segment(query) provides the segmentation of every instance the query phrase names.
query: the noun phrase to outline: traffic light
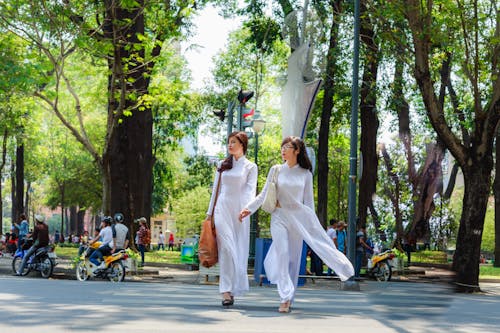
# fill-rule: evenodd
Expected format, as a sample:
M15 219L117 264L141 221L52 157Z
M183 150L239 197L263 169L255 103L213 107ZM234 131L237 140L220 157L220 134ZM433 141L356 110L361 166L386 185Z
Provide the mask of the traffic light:
M225 119L225 112L227 112L223 109L222 109L218 111L213 111L214 115L218 117L221 121L224 121Z
M245 91L241 89L240 90L238 94L238 98L237 96L239 102L244 105L249 100L253 97L254 93L253 91Z
M248 127L252 127L253 123L253 116L255 112L255 109L243 108L242 113L243 113L242 130L243 130Z
M251 127L251 120L247 120L247 118L250 118L253 113L252 109L247 108L245 104L254 96L254 91L248 91L241 89L239 90L237 98L240 104L238 109L237 126L237 130L243 131L247 127Z

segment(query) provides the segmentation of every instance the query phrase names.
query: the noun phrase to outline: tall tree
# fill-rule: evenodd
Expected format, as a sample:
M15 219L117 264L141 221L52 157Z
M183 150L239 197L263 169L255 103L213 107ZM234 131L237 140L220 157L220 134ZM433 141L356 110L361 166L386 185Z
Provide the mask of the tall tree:
M496 151L495 176L493 190L495 198L495 244L494 255L495 259L494 264L495 267L500 267L500 130L497 131L495 142Z
M329 37L328 51L326 57L326 67L324 76L323 95L323 100L320 119L320 126L318 136L318 148L317 152L318 168L318 184L317 188L318 196L317 212L320 222L326 227L328 219L328 185L329 165L328 161L330 130L331 118L334 105L335 83L338 67L338 47L340 18L343 12L342 1L337 1L330 1L332 16Z
M409 24L412 35L414 54L414 74L419 87L429 120L440 139L458 162L463 172L465 187L460 224L453 264L456 275L457 291L468 292L480 290L478 282L480 248L486 210L492 182L493 156L493 144L500 116L500 13L497 4L483 1L472 1L469 9L461 2L445 2L438 5L431 1L404 0L399 3ZM462 99L464 113L472 125L470 145L459 137L449 119L453 114L446 114L444 94L447 86L451 82L458 82L462 88L461 95L470 99ZM459 65L451 76L452 62ZM437 65L436 59L442 63Z
M152 148L152 129L153 121L148 91L155 65L164 44L179 36L182 27L186 26L189 16L194 9L194 3L188 0L170 1L80 1L46 2L19 0L8 4L0 2L0 22L36 46L45 57L47 68L45 72L52 85L52 92L37 91L35 95L42 99L92 156L103 172L103 209L105 213L122 211L130 227L134 219L141 216L149 218L151 210L152 172L153 165ZM90 140L85 122L84 112L78 90L68 75L65 60L78 49L86 50L97 64L106 63L107 87L107 114L105 142L102 151ZM59 100L62 86L73 99L73 114L69 118L67 110L62 109Z
M381 230L378 216L373 204L373 198L376 190L378 166L377 145L377 136L379 125L377 106L377 97L378 93L377 84L377 76L380 58L379 44L372 18L367 8L367 0L360 1L360 33L362 45L364 44L363 75L360 93L360 117L361 125L360 148L363 168L361 178L359 183L358 204L359 225L366 225L368 211L370 211L377 232L382 240L385 240L385 233Z
M13 203L12 208L12 217L15 218L20 213L24 211L24 138L25 134L23 130L26 120L27 110L23 108L22 100L29 92L33 88L32 71L32 66L29 61L30 55L26 48L26 43L13 34L0 29L0 55L2 60L0 63L0 92L0 132L3 137L2 146L2 158L0 162L0 175L6 164L8 141L14 142L14 137L18 144L17 149L16 167L11 168L13 173L12 194ZM2 222L3 214L0 214L0 231L2 230ZM0 213L4 210L0 203Z

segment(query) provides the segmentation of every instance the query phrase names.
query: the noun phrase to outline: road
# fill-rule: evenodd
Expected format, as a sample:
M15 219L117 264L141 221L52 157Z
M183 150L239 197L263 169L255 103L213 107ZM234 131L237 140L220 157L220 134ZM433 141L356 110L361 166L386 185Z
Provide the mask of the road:
M290 314L277 313L278 297L275 288L268 286L252 286L250 292L243 298L237 299L234 307L227 310L220 306L217 286L213 284L189 284L166 280L162 283L145 283L127 282L115 284L106 281L46 280L36 277L0 276L0 332L10 333L111 332L129 333L151 332L265 332L280 333L316 331L323 332L500 332L500 284L486 284L482 286L486 293L469 295L452 293L446 284L397 282L379 283L372 281L363 281L359 292L341 291L337 282L310 284L299 289Z

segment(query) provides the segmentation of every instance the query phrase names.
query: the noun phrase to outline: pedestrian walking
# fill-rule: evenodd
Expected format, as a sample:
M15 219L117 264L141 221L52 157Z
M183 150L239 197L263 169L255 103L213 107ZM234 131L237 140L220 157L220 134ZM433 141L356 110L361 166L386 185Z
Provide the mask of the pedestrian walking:
M170 233L168 243L168 250L173 251L174 249L175 240L174 239L174 234L172 233Z
M220 188L214 212L214 221L217 233L218 258L220 270L219 285L219 291L222 295L222 306L228 306L233 305L235 296L240 296L249 289L249 285L247 272L249 248L250 221L247 217L240 222L239 214L245 203L250 201L255 196L257 179L257 165L245 158L247 150L248 138L244 131L230 133L227 144L229 156L218 165L214 181L212 194L206 217L210 217L217 193L216 189L220 177Z
M273 241L265 258L264 265L267 276L271 283L276 284L280 298L279 313L288 313L295 296L298 280L303 240L320 257L327 266L333 269L343 282L354 276L353 266L344 254L336 249L335 245L325 232L315 213L312 179L312 166L305 150L304 142L299 137L286 137L281 143L281 154L285 164L273 166L268 175L266 183L261 193L253 200L247 203L244 209L240 213L240 218L244 218L253 213L263 204L268 189L276 171L278 172L276 188L277 188L277 200L276 208L271 215L271 233Z
M146 223L147 221L145 217L142 217L138 219L139 225L140 223L139 229L137 232L137 241L138 249L140 253L141 257L141 260L140 267L143 267L145 262L145 252L146 246L149 246L150 242L150 231Z
M158 252L160 249L165 250L165 245L164 247L165 241L165 237L161 230L159 233L157 248Z

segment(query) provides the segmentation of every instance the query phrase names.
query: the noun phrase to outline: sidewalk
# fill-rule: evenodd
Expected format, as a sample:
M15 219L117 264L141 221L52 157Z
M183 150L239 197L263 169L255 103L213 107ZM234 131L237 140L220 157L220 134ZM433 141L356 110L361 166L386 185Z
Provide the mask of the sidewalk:
M127 272L126 281L131 282L156 283L173 283L192 284L196 285L203 284L211 284L216 285L218 282L216 278L212 276L206 279L205 275L201 274L198 270L191 270L189 265L177 264L179 265L171 264L147 263L135 272ZM422 266L412 265L405 268L404 275L394 272L391 282L398 282L423 283L436 283L449 285L453 280L453 272L445 268L432 266ZM76 280L75 269L71 267L71 261L67 259L57 258L58 265L55 267L52 279ZM331 278L310 276L306 279L306 283L304 287L316 289L327 288L339 288L340 284L339 279ZM500 279L492 280L480 280L481 287L484 291L500 295ZM0 257L0 275L12 275L13 273L11 266L12 261L12 257L8 256ZM249 280L251 286L259 286L259 283L254 280L253 272L249 271ZM373 279L365 277L360 277L359 282L370 281ZM33 271L30 276L36 277L38 273Z

